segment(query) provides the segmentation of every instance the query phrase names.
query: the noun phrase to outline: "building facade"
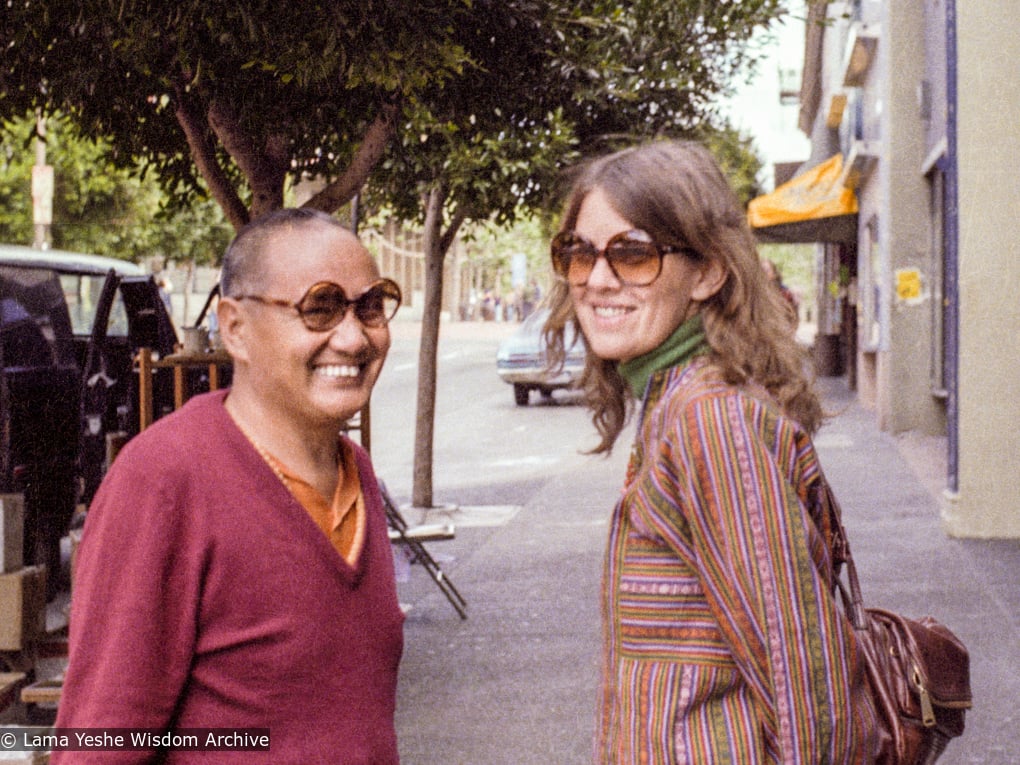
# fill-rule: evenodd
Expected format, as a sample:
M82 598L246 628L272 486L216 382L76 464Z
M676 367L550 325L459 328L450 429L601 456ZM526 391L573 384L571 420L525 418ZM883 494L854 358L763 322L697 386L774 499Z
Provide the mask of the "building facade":
M799 128L811 137L813 165L839 152L843 158L844 184L856 192L858 207L854 237L819 245L819 347L838 359L827 371L847 375L863 403L873 409L881 427L893 433L913 431L946 437L943 521L948 533L959 536L1020 538L1020 427L1020 261L1015 230L1020 211L1020 92L1017 83L1020 43L1015 27L1020 0L855 0L811 3L806 33Z

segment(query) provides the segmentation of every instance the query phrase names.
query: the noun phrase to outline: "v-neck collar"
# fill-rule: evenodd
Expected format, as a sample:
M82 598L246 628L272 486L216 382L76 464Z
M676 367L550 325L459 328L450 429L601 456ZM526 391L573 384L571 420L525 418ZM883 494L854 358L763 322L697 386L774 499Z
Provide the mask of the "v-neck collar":
M309 513L260 452L257 446L230 414L224 404L229 390L225 388L219 398L220 412L236 435L241 448L249 451L249 456L266 474L258 483L259 489L267 493L266 499L273 508L299 517L294 519L301 531L308 534L319 553L331 562L348 586L356 586L362 575L366 558L369 554L370 540L369 526L371 522L366 509L364 517L364 540L357 559L353 565L347 561L332 544ZM362 471L357 459L356 451L350 447L351 461L360 475ZM345 439L343 435L338 434L338 438Z

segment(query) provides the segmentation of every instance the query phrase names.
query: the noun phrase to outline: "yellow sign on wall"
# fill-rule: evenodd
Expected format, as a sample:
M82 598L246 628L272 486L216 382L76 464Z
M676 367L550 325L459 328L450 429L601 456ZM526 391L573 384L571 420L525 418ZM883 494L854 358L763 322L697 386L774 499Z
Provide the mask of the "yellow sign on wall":
M914 268L907 269L899 269L895 271L896 283L896 295L898 300L909 303L922 301L923 296L921 270Z

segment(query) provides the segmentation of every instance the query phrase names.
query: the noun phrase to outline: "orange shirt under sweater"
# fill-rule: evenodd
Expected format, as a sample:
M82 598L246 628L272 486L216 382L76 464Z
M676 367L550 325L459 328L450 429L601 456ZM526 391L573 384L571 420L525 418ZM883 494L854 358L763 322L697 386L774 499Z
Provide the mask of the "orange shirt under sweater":
M364 544L365 528L365 505L354 455L349 443L341 438L337 486L331 503L316 489L291 471L274 456L261 450L262 455L298 501L309 513L315 523L326 535L333 546L349 565L355 566Z

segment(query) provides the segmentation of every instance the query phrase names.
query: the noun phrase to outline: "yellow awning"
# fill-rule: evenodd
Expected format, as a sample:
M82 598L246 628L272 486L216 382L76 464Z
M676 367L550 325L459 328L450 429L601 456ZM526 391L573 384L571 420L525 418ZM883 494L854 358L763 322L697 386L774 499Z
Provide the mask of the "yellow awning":
M844 186L842 155L836 154L824 162L799 174L770 193L753 199L748 206L748 218L750 225L760 239L771 241L849 241L856 237L857 200L853 190Z

